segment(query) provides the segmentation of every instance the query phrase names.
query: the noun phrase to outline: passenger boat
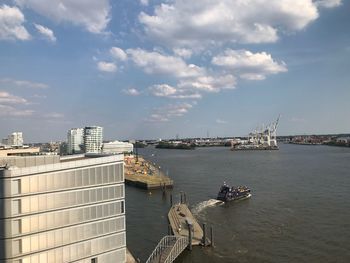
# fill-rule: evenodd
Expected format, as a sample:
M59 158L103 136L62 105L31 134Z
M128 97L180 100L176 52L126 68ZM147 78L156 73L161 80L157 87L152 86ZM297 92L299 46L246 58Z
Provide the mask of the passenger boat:
M217 197L217 199L224 202L238 200L247 198L251 197L250 189L247 186L229 187L225 182L221 187Z

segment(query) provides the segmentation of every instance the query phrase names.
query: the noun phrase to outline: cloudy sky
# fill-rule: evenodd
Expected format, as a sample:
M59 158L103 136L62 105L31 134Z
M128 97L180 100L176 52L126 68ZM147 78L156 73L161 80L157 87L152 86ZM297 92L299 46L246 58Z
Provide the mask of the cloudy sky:
M340 0L167 0L117 0L0 0L0 138L14 131L23 131L26 142L57 140L64 139L69 128L97 125L105 127L105 139L162 138L213 136L241 136L263 124L267 124L282 115L278 129L280 135L297 134L350 132L350 1Z

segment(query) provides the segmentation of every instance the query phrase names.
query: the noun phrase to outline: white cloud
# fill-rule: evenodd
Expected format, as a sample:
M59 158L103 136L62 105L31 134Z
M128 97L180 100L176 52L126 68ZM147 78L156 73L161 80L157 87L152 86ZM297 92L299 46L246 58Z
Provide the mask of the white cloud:
M179 88L183 89L187 89L200 91L207 92L218 92L223 89L235 89L236 79L233 75L229 74L225 75L215 74L209 74L201 76L200 77L188 80L181 80L179 83Z
M24 40L29 40L31 37L27 30L26 29L23 25L25 21L25 19L23 13L16 7L11 7L6 5L2 5L1 7L0 5L0 40L4 39L5 40L17 40L15 39Z
M137 96L141 95L141 92L138 90L134 88L128 88L130 89L125 89L124 88L123 93L130 96Z
M149 4L149 0L140 0L140 4L146 6L150 5Z
M108 0L49 0L51 1L43 0L15 0L16 4L23 8L26 7L31 9L41 15L58 22L69 22L75 25L82 26L92 33L100 33L105 30L110 19L110 11L111 7Z
M166 84L161 84L157 85L153 85L153 86L149 88L151 92L154 96L161 97L168 97L174 95L176 93L177 89Z
M221 54L212 58L212 63L216 65L232 71L235 73L239 74L241 78L253 80L260 80L265 79L266 75L275 74L288 71L284 62L279 63L273 60L270 54L265 52L257 53L253 53L249 51L245 50L236 50L228 49Z
M172 98L177 99L201 99L202 97L202 96L199 92L191 91L187 92L183 90L179 90L178 89L177 94L176 94L170 97Z
M177 83L176 85L162 84L158 84L151 87L149 89L152 95L159 97L164 97L182 99L196 98L197 99L202 97L201 92L218 92L223 89L231 89L235 87L236 79L232 74L225 74L209 71L205 68L192 64L187 64L182 58L163 54L154 51L150 52L139 48L137 49L129 49L125 51L129 56L130 60L138 67L148 74L163 74L174 78Z
M179 56L185 58L183 59L187 59L191 57L193 52L192 51L192 50L184 48L174 48L173 51L175 54Z
M1 105L0 103L0 116L3 117L25 117L33 115L34 111L32 110L25 110L17 109L11 106L5 105Z
M165 107L160 110L165 111L165 115L166 113L168 117L180 117L187 113L193 106L191 105L193 104L186 103L183 103L179 104L172 104Z
M216 121L217 124L227 124L228 122L226 120L218 119Z
M116 72L117 68L117 67L114 63L102 61L101 61L97 63L97 66L98 70L105 72Z
M37 99L45 99L48 97L46 95L38 94L34 94L30 97Z
M252 0L248 1L226 0L219 0L215 1L209 0L194 1L180 0L169 1L166 5L163 3L155 7L153 14L140 13L139 20L144 26L145 33L151 38L156 40L165 45L178 46L188 46L192 48L205 45L218 44L227 42L252 43L260 43L275 42L279 38L279 34L286 31L297 31L304 28L313 21L318 18L318 13L317 4L311 0Z
M127 59L127 54L124 52L125 51L117 47L112 47L110 50L111 55L115 58L121 61L126 61Z
M151 114L150 117L146 118L145 121L148 122L168 122L169 120L168 118L160 114L153 113L155 114Z
M175 117L180 117L187 113L193 106L192 104L188 103L181 103L179 104L170 104L166 106L157 108L154 109L154 111L146 121L151 122L166 122Z
M137 49L130 49L126 50L126 52L137 66L142 68L146 73L151 74L165 74L177 77L178 78L185 78L198 76L203 74L204 69L193 64L187 64L182 58L171 56L164 55L154 51L153 52L149 52L139 48Z
M316 3L315 4L320 7L329 8L331 8L339 6L342 4L342 0L318 0L314 2Z
M25 80L19 80L8 78L0 78L0 84L4 84L12 86L14 86L26 88L41 89L45 89L49 87L47 84L36 82Z
M0 103L11 104L26 104L29 102L26 99L13 95L5 91L0 91Z
M35 28L37 29L40 34L41 34L50 41L52 42L56 42L56 38L53 31L50 29L39 24L36 24L34 23Z
M157 84L150 87L149 88L150 91L153 96L159 97L163 97L175 99L198 99L202 98L202 95L198 92L191 90L182 89L177 87L173 87L167 84Z
M43 117L50 119L60 119L64 118L64 114L55 112L51 112L53 113L48 113L43 115Z

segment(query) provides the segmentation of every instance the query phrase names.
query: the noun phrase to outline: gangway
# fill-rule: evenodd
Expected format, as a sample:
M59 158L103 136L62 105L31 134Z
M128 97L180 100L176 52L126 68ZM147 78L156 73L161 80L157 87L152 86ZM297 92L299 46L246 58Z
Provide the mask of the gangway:
M163 237L148 259L147 259L146 263L170 263L174 261L185 249L189 244L189 238L180 236L169 235Z

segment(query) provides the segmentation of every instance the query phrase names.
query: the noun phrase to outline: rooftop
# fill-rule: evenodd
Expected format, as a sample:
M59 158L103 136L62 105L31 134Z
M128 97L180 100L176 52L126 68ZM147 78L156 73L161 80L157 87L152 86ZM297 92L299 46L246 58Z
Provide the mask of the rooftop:
M123 161L123 155L114 155L92 154L85 155L74 155L67 157L61 157L57 155L21 156L16 156L0 157L0 172L6 170L11 172L7 175L12 176L27 175L46 172L82 167L96 165L113 162ZM4 175L4 173L0 173L0 175Z

